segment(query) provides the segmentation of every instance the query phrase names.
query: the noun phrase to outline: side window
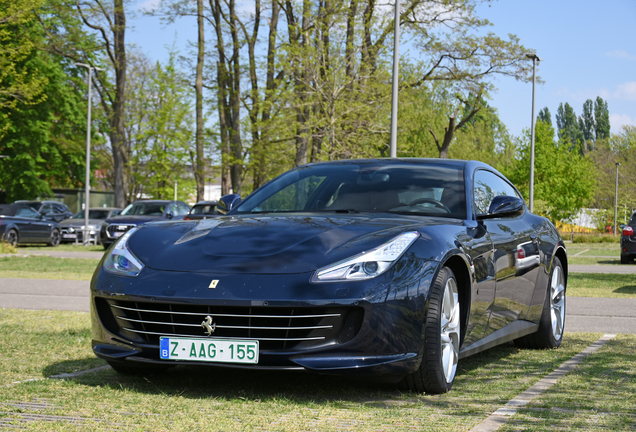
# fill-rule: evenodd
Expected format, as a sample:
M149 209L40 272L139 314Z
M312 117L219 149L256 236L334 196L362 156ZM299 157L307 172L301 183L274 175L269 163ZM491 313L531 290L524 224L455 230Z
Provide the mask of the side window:
M174 203L170 203L172 204L169 204L167 210L166 209L166 214L170 213L174 216L178 215L177 211L177 207Z
M50 204L44 204L40 209L40 213L44 215L51 213L52 213L52 208Z
M491 172L483 170L477 170L474 176L474 203L478 214L484 214L488 212L491 203L494 198L499 195L514 196L518 196L515 190L505 181L498 176Z
M179 215L184 215L189 213L189 207L182 203L177 203Z
M21 208L16 211L16 216L26 218L36 219L40 216L39 215L36 211L30 208Z

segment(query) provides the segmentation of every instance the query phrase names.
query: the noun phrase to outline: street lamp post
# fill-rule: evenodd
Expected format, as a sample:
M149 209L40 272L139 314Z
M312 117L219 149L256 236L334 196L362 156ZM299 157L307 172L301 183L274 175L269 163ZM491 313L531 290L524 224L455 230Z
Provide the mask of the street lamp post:
M88 103L87 126L86 149L86 159L85 182L85 192L84 225L82 233L83 233L83 244L86 245L90 243L90 231L88 227L89 215L89 205L90 183L90 159L91 137L91 102L92 70L98 70L102 71L103 69L81 63L77 63L74 65L86 68L88 71Z
M532 106L531 129L531 148L530 171L529 194L529 208L530 212L533 212L534 196L534 167L535 145L535 95L536 73L536 66L537 62L542 60L534 53L528 53L526 57L533 60L533 75L532 98Z
M394 42L394 46L392 86L392 97L391 120L390 152L390 157L393 158L397 157L397 128L398 94L399 62L399 35L400 13L400 0L395 0L395 12Z
M618 199L617 201L618 193L618 168L621 164L617 162L615 163L616 167L616 173L615 194L615 204L614 225L614 236L618 235L617 234L617 209Z

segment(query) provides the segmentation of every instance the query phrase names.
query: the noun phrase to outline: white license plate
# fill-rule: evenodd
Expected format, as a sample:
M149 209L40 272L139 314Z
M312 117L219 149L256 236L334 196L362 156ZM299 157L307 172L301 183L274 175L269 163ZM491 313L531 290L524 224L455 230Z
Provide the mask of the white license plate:
M68 238L72 239L76 238L76 234L63 234L62 237L64 238Z
M210 339L167 337L160 337L160 358L168 360L200 361L207 362L236 363L258 364L259 356L259 344L257 340L250 340Z

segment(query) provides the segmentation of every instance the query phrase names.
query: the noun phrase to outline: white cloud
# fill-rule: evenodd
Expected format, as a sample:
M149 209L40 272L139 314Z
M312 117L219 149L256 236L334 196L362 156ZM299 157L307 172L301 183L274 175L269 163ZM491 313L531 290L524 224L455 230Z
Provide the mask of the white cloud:
M618 85L617 89L614 93L614 98L621 100L636 100L636 81L632 81L630 82L626 82L623 84Z
M636 55L631 54L626 51L622 50L613 50L615 51L608 52L605 54L609 57L620 59L632 60L632 61L636 60Z
M611 132L614 133L618 133L623 126L629 125L636 126L636 118L632 118L626 114L610 114L610 118Z

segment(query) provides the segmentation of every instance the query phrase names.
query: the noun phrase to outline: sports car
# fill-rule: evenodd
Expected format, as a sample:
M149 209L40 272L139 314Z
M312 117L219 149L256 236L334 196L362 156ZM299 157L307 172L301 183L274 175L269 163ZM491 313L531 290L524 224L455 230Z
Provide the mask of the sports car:
M201 365L268 370L281 369L377 377L417 392L442 393L451 389L460 359L509 341L528 348L557 348L563 339L567 266L566 248L555 227L545 218L529 212L518 190L494 168L480 162L439 159L368 159L308 164L284 173L257 189L242 202L236 194L221 198L217 210L225 215L206 220L153 222L130 229L106 252L91 281L92 345L95 354L121 373L161 372L175 365Z

